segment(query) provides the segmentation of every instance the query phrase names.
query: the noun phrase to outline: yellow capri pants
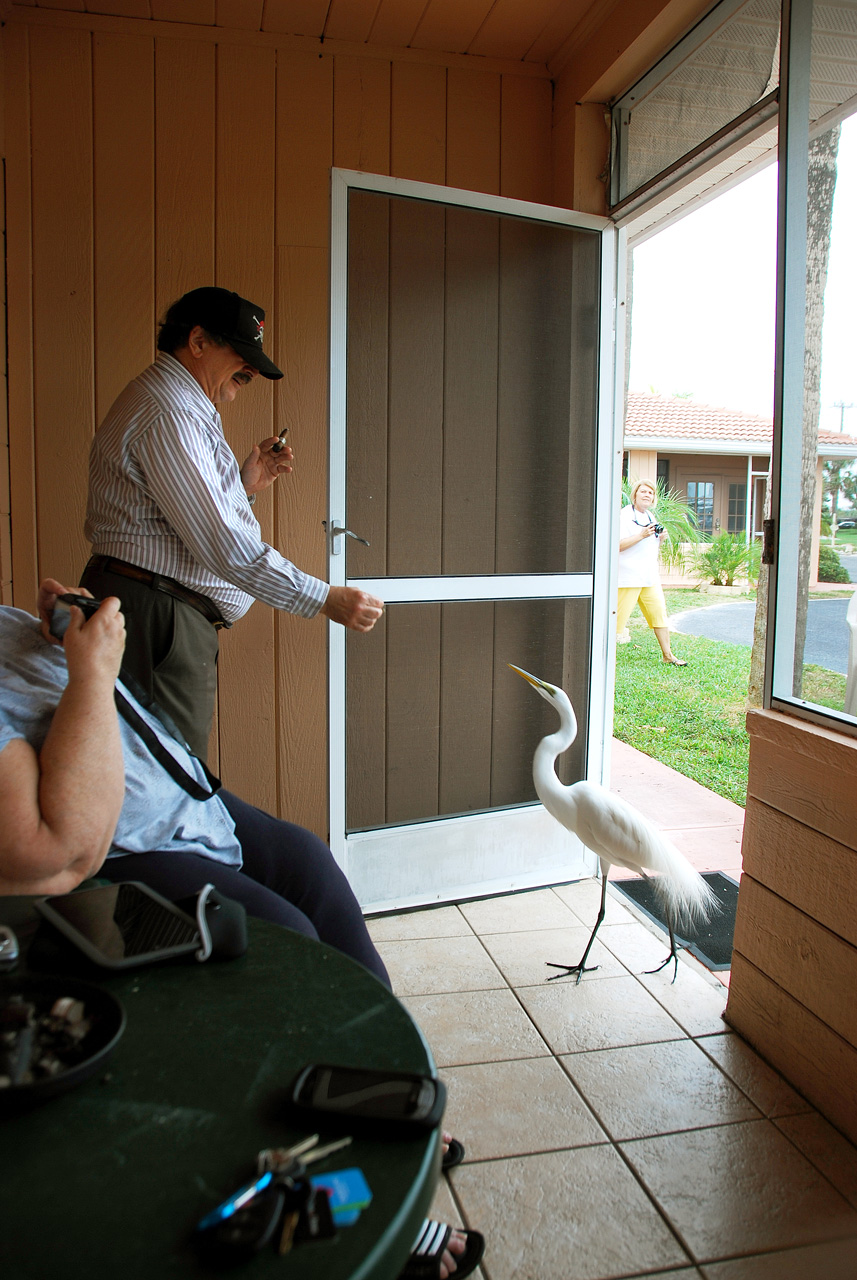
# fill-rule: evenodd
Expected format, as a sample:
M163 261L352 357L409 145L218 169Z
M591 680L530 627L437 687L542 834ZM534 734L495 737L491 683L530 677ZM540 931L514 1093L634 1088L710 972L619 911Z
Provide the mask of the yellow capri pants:
M663 591L660 584L647 587L627 587L618 589L617 634L621 634L626 628L635 604L639 603L641 611L650 628L666 628L668 624L668 616Z

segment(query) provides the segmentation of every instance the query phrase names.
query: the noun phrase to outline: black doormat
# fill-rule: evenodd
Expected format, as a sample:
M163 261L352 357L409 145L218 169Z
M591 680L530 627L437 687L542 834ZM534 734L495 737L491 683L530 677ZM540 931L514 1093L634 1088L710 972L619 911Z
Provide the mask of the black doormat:
M713 971L730 969L738 889L738 884L720 871L702 875L720 902L720 908L709 921L684 935L676 931L677 944L687 947L707 968ZM626 895L652 920L666 931L667 927L664 919L661 902L655 890L655 876L645 879L610 881L612 885Z

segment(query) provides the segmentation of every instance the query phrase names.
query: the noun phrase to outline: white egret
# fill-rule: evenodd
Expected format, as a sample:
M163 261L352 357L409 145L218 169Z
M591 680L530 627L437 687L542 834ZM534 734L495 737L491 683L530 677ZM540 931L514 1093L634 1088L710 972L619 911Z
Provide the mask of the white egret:
M580 963L572 965L547 964L562 971L547 980L577 973L577 982L587 970L585 963L605 913L608 866L617 865L644 876L647 870L657 874L653 882L663 903L671 944L669 955L655 973L674 960L677 974L677 953L673 926L707 919L718 903L707 883L673 844L666 839L638 810L600 785L585 780L569 785L562 784L554 771L557 757L571 746L577 734L577 720L567 693L511 664L507 664L555 708L560 718L560 728L540 741L534 753L533 774L536 792L547 811L601 859L602 889L599 914Z

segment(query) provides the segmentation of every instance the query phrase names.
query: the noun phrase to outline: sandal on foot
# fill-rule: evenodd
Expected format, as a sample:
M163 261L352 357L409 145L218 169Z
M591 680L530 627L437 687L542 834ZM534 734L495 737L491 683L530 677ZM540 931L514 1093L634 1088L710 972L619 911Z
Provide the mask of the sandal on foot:
M438 1280L444 1251L453 1233L456 1228L428 1219L424 1223L420 1235L404 1269L400 1274L399 1280ZM485 1245L484 1238L480 1232L459 1228L466 1241L465 1250L461 1255L453 1254L456 1269L450 1273L449 1280L462 1280L473 1272L482 1260Z
M679 667L685 667L688 665L687 661L673 656L672 658L664 660L667 665L673 665Z
M465 1149L463 1144L458 1140L454 1138L450 1138L446 1151L443 1153L441 1167L444 1172L456 1167L463 1162L465 1155Z

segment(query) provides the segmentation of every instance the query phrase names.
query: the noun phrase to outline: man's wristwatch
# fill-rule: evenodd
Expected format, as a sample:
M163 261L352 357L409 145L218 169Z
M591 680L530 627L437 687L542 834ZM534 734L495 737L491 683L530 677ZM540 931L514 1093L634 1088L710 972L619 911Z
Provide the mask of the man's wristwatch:
M255 505L257 495L255 493L247 495L248 504L252 507Z

